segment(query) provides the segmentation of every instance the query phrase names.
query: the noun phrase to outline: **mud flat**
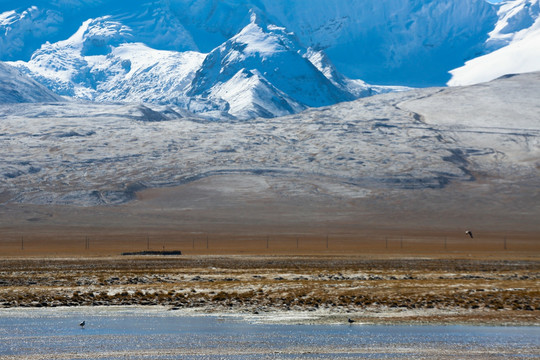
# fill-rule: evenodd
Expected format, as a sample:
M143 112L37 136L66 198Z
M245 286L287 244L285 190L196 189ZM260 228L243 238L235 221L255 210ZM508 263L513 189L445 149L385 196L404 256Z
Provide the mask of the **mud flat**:
M540 325L540 262L533 258L476 256L467 258L404 256L314 255L184 255L166 257L152 256L73 258L1 258L0 263L0 307L7 308L21 307L137 306L164 306L172 310L185 310L209 313L238 313L256 315L269 315L277 321L316 323L341 322L350 318L361 323L440 323Z

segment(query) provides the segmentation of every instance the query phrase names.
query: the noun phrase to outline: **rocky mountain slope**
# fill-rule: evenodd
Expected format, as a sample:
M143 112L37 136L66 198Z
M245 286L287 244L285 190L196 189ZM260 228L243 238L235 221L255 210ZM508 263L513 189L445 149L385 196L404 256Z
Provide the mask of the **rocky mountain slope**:
M451 183L473 182L528 183L530 187L537 183L540 154L540 124L537 116L540 111L537 95L540 90L540 74L536 73L500 79L490 83L462 88L437 88L379 95L333 106L308 110L296 115L245 122L218 122L192 117L182 117L166 108L154 108L138 105L82 103L22 104L0 105L2 156L0 160L0 185L3 202L43 204L73 204L78 205L117 204L132 200L136 192L145 188L181 185L202 178L227 174L248 174L281 180L280 196L324 195L333 198L363 198L381 189L443 189Z

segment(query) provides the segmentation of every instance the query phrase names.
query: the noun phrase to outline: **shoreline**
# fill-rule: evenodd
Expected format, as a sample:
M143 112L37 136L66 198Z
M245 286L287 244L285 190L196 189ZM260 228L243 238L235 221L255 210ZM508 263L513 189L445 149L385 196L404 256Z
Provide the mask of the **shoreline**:
M184 317L203 317L208 316L217 318L221 320L232 319L249 323L291 325L337 325L360 326L397 326L404 325L427 326L481 326L540 327L540 320L527 319L523 317L519 319L515 318L516 313L509 312L502 318L484 310L464 312L438 309L414 311L403 309L389 309L373 308L362 311L348 311L341 309L322 309L314 311L305 310L291 310L269 309L262 313L244 309L227 309L211 306L207 306L199 308L173 308L161 305L105 305L91 306L84 305L73 307L69 306L45 307L27 307L23 306L7 308L0 308L0 318L17 314L32 317L36 311L42 316L46 312L60 312L79 314L83 317L115 313L124 314L129 313L137 315L142 313L146 315L158 314L162 315ZM352 323L348 323L348 319L353 319Z
M24 309L29 308L65 308L80 309L91 307L161 307L182 312L213 314L225 314L286 320L291 317L304 318L304 323L341 323L353 318L356 324L437 324L540 325L540 262L532 260L413 258L374 259L369 257L303 256L221 256L139 257L36 259L0 259L0 308Z
M153 314L151 313L167 314L171 316L188 317L211 316L222 320L231 319L250 323L288 325L337 325L360 326L398 326L402 325L429 326L483 326L540 327L540 320L527 319L523 317L515 319L516 313L508 313L502 318L484 310L464 312L437 309L432 311L424 310L411 312L403 309L394 310L386 309L367 309L363 311L350 312L336 309L326 309L314 311L302 310L288 310L270 309L263 313L255 312L245 309L226 309L209 306L201 308L188 308L174 309L167 306L157 305L111 305L83 306L74 307L62 306L45 308L41 307L22 307L0 308L0 317L18 315L33 316L32 312L39 312L41 316L46 313L63 312L81 314L82 317L87 316L113 313ZM349 323L347 319L352 319L354 323Z

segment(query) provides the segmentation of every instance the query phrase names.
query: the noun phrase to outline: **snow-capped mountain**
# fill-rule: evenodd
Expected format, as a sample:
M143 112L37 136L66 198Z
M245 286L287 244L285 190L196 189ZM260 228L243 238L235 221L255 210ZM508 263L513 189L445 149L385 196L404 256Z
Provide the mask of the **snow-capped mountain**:
M177 52L152 49L141 43L128 42L133 37L130 29L108 17L86 20L75 34L66 40L51 44L47 43L34 53L30 61L12 63L51 89L58 94L86 100L167 103L185 107L188 101L184 94L194 75L204 59L204 55L196 52Z
M451 71L452 78L447 84L451 86L462 85L468 85L492 80L506 74L513 74L540 71L540 0L519 0L504 2L498 12L499 19L495 26L494 30L489 33L489 37L486 43L486 48L492 52L469 61L462 67Z
M19 2L3 1L0 10L0 60L8 61L21 71L60 95L93 101L140 102L174 106L194 112L219 117L253 118L258 116L269 117L295 113L309 107L322 106L387 91L388 88L367 84L420 86L445 84L450 78L449 71L469 60L492 51L511 54L498 57L508 64L524 53L523 48L534 48L537 41L535 34L538 0L514 0L498 5L482 0L455 0L451 2L432 0L335 0L289 1L281 0L197 0L110 1L100 0L24 0ZM535 68L538 61L534 52L527 51L525 62L532 65L521 69ZM457 82L459 70L455 70L453 82Z
M11 63L61 95L95 101L149 102L159 104L170 104L199 113L226 115L238 118L272 117L296 113L308 107L324 106L353 99L361 95L383 91L378 88L371 89L367 84L348 80L334 69L328 73L329 78L311 62L308 53L314 53L301 47L293 34L280 27L266 23L252 11L249 23L236 35L208 54L191 51L182 52L153 49L140 42L131 42L137 37L132 29L108 16L87 20L69 39L42 45L28 62L19 61ZM330 61L325 59L324 66L328 69L333 67Z
M302 54L303 50L299 45L293 34L287 33L286 29L272 25L267 25L253 12L251 22L236 35L225 43L208 54L196 75L188 95L227 101L231 107L229 112L233 115L241 117L265 116L270 117L295 113L308 107L319 107L353 99L350 93L338 87L332 82Z
M63 100L61 97L55 94L42 85L26 76L22 75L18 70L0 61L0 103L18 103L41 102L54 102Z

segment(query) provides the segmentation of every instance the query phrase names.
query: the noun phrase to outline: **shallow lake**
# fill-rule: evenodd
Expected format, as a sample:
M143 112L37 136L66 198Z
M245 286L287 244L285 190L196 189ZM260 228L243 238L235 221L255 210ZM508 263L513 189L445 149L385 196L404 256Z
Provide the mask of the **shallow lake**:
M242 316L198 315L182 311L171 311L161 308L110 308L0 309L0 359L232 359L474 359L521 359L540 358L540 327L471 326L403 325L367 325L357 324L295 325L264 322L265 314L256 317ZM83 319L87 323L82 329L79 324Z

